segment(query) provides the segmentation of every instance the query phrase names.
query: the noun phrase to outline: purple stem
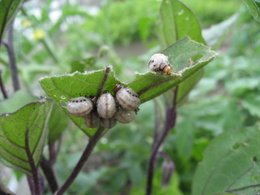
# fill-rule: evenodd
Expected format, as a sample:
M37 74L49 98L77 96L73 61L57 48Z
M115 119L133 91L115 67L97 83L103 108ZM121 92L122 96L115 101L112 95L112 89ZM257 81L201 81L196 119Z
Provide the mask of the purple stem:
M156 137L154 138L154 142L156 142L152 144L152 151L149 160L147 174L146 194L147 195L151 195L152 193L153 180L154 172L154 168L157 155L160 147L171 129L175 126L176 120L176 113L177 95L178 87L176 87L174 93L173 102L172 107L168 108L166 111L166 118L164 127L160 134L159 133L158 138ZM159 131L155 131L156 133Z
M0 87L2 94L4 98L4 99L8 99L8 96L3 82L2 77L2 72L0 69Z
M37 167L33 158L33 156L30 150L29 141L29 129L26 129L25 140L25 149L29 164L30 164L32 174L33 184L34 184L33 187L33 192L34 192L33 194L37 195L41 195L42 193L41 186L39 178L39 175Z
M40 164L42 170L44 174L50 188L53 193L55 193L56 192L58 188L58 184L56 178L56 177L53 170L52 165L44 156L42 156Z
M101 137L104 131L104 129L100 127L99 127L93 137L90 138L88 143L81 157L70 175L64 183L58 190L55 194L56 195L62 195L70 186L73 182L77 176L88 159L90 155L98 141Z
M7 43L3 42L2 42L3 44L6 48L8 54L10 70L13 84L14 91L18 91L20 88L20 84L18 76L18 72L17 67L15 53L13 45L13 25L14 21L12 21L9 26L7 37Z

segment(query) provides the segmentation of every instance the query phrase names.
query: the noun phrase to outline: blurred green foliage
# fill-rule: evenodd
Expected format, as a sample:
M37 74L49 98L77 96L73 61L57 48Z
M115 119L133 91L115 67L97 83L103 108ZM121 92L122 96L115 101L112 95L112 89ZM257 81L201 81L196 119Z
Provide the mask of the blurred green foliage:
M53 1L49 0L42 4L36 4L31 1L27 2L16 20L15 45L20 75L24 88L28 89L35 95L39 96L43 94L38 84L38 79L44 75L63 73L78 69L82 70L82 66L76 60L97 58L87 69L96 69L112 63L118 76L130 81L133 77L135 70L142 71L146 69L147 60L151 53L158 50L157 31L156 27L159 10L160 1L142 0L107 1L96 14L92 14L88 7L57 0ZM154 185L154 192L163 193L190 194L193 175L198 164L203 158L203 153L212 139L226 131L242 129L246 127L254 127L259 123L260 111L260 102L259 97L260 87L259 70L260 36L259 26L245 9L240 7L241 1L210 0L206 2L201 0L183 0L194 11L203 27L207 27L224 20L235 13L239 13L238 20L227 31L224 38L218 42L220 56L205 69L204 77L190 94L187 100L178 111L178 119L176 127L169 136L163 149L172 158L175 165L174 175L170 181L172 188L164 188L160 185L162 160L159 158ZM147 161L153 137L154 125L154 102L148 102L141 106L136 122L126 125L118 125L102 138L89 162L69 190L68 194L142 194L145 188ZM72 170L87 140L83 133L70 123L67 127L62 139L62 146L55 166L60 182L68 176L66 170ZM7 88L10 88L10 76L7 66L7 56L5 51L1 46L0 51L0 67L3 71L3 78ZM138 53L134 53L133 42L138 42ZM123 54L119 52L126 47L129 53ZM161 102L165 100L160 98L155 101ZM77 63L74 67L71 62Z
M225 0L211 0L206 2L202 0L183 0L183 2L187 4L194 12L198 18L201 23L203 27L208 27L216 23L218 23L226 19L236 12L239 9L242 2L241 1Z

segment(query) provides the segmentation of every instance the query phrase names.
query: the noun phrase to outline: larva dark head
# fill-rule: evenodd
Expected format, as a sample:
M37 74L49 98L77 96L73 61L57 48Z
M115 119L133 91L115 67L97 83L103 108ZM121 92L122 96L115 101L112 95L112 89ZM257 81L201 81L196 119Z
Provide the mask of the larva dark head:
M171 69L173 68L169 65L165 66L163 69L163 73L167 75L171 75L173 70Z
M116 84L114 88L113 87L113 92L116 94L120 89L124 87L122 84Z

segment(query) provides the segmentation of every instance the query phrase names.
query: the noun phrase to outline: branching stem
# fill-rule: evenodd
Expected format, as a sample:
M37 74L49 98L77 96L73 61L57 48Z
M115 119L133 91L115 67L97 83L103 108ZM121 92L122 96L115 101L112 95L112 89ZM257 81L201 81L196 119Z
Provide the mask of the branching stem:
M56 192L58 188L58 184L53 170L51 162L47 160L44 156L42 156L40 164L42 170L48 183L50 188L53 193L55 193Z
M163 130L157 135L159 136L154 138L154 142L152 145L152 151L149 160L147 174L146 194L147 195L151 195L152 193L153 180L155 163L158 152L160 147L171 129L175 126L176 120L176 113L177 95L178 87L176 87L174 93L173 101L172 106L166 110L166 118ZM156 134L159 131L155 131Z

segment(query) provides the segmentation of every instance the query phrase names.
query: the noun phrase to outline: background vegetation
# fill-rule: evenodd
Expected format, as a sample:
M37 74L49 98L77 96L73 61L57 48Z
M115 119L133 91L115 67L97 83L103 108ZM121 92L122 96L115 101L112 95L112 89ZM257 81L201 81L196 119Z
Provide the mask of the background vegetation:
M203 29L203 35L205 39L220 55L205 68L203 77L178 109L178 115L176 127L171 131L164 144L164 151L169 159L159 158L156 165L156 171L154 181L154 194L166 194L187 195L192 193L192 185L196 191L196 185L203 185L202 179L195 175L195 180L202 182L201 184L194 183L194 176L199 162L203 160L205 150L214 151L214 145L208 147L210 143L226 143L227 137L249 128L258 129L260 113L260 80L259 76L260 31L259 24L253 19L245 5L241 1L223 0L211 0L206 2L199 0L184 0L183 2L194 12ZM158 22L161 1L149 0L110 0L97 2L93 4L83 1L48 0L46 1L29 1L24 4L15 21L14 30L14 45L22 89L14 94L12 90L11 76L8 66L8 56L4 47L0 47L0 67L3 81L10 97L15 95L20 104L30 102L33 96L45 96L37 81L43 76L67 73L77 70L89 70L101 68L108 64L112 64L118 77L126 82L133 80L135 71L142 72L147 69L147 59L155 52L160 50L160 44ZM163 109L164 98L161 96L153 101L149 101L142 105L135 121L128 125L118 125L107 133L100 141L86 166L70 188L67 194L130 194L135 195L144 194L146 178L147 161L150 153L154 130L155 116L151 114L155 108ZM63 115L58 125L61 130L65 129L60 140L61 144L55 166L59 181L64 181L68 174L65 170L72 170L85 146L86 136ZM0 180L7 186L15 191L22 183L23 177L20 172L9 169L1 165ZM161 187L161 179L167 162L175 167L168 185ZM6 102L0 102L1 113L13 111L19 108L15 103L11 105ZM255 177L251 183L255 184L259 183L259 163L256 159ZM237 162L232 159L227 158L225 163L234 166ZM199 169L210 170L206 162ZM257 191L257 187L248 192L253 195ZM224 169L219 169L220 174Z

